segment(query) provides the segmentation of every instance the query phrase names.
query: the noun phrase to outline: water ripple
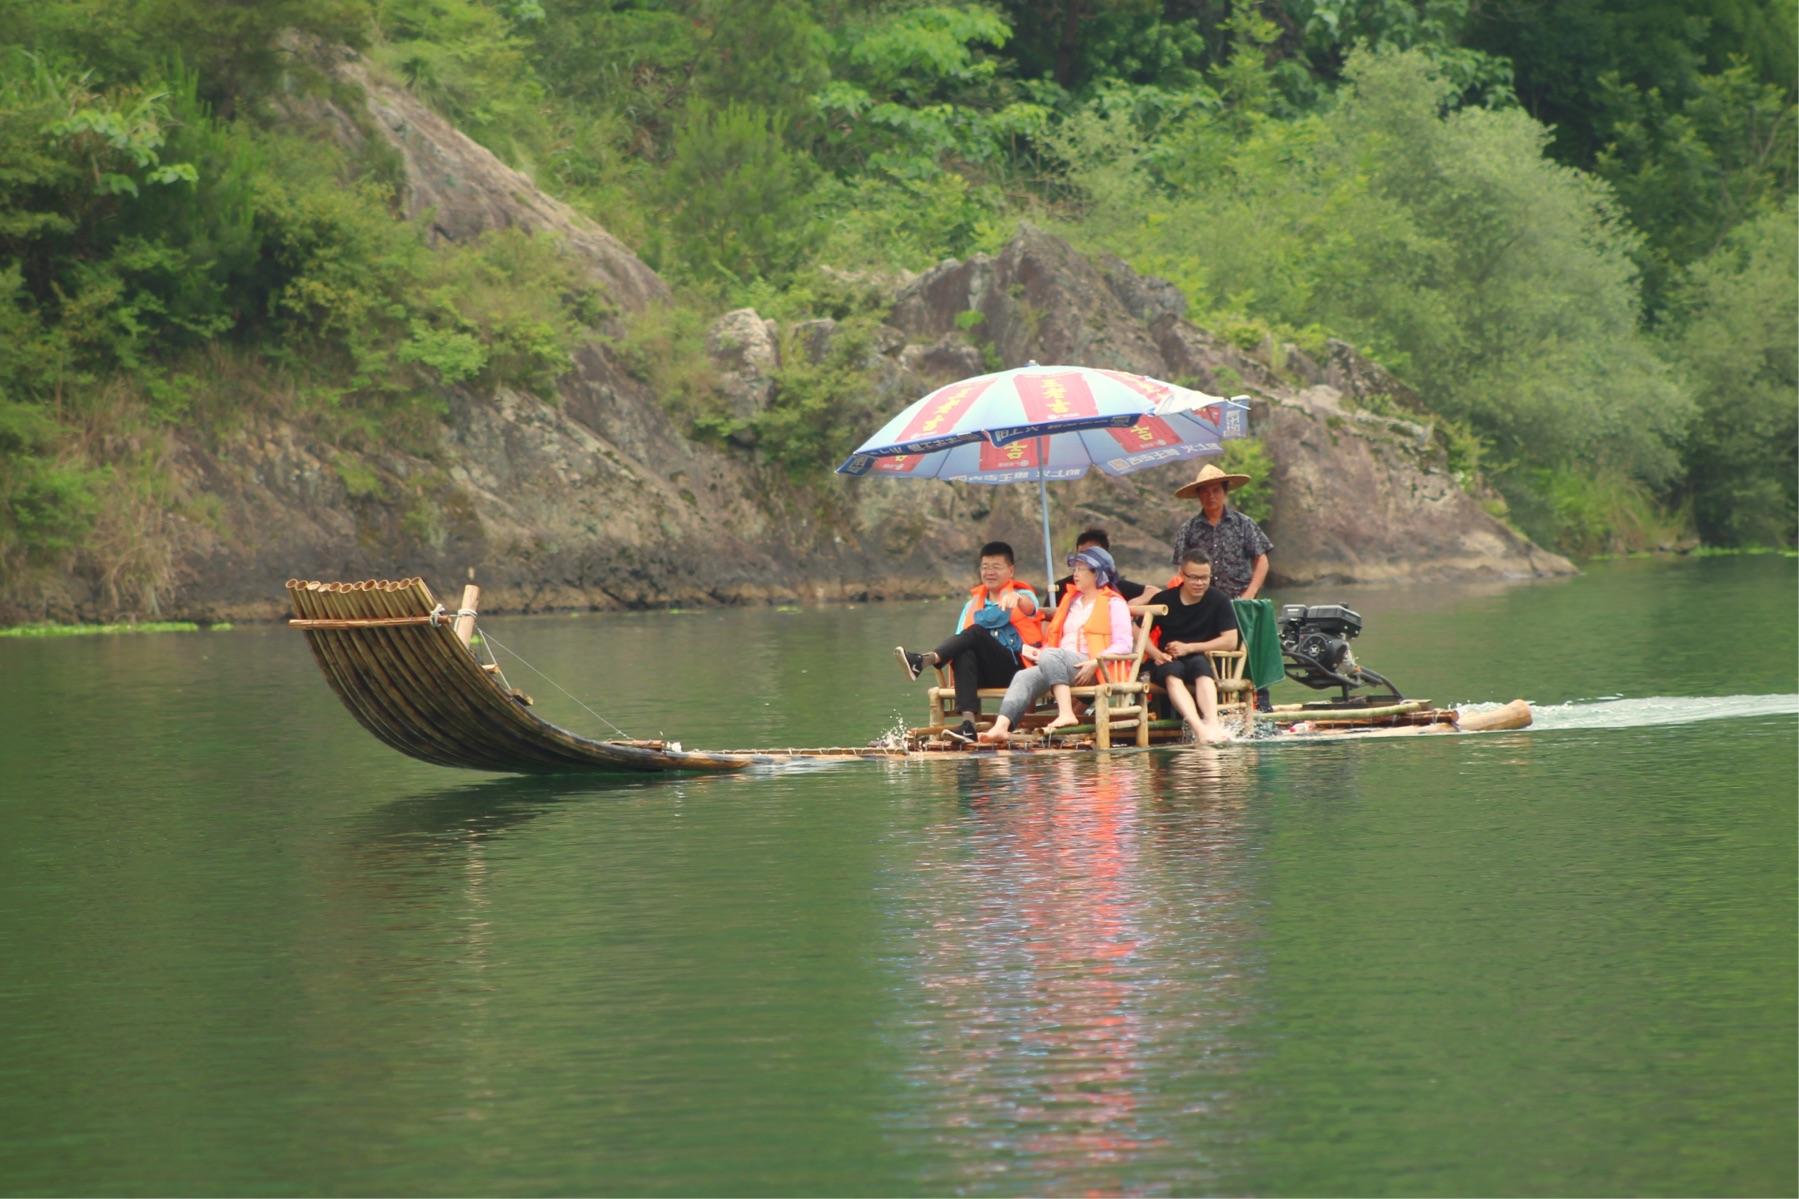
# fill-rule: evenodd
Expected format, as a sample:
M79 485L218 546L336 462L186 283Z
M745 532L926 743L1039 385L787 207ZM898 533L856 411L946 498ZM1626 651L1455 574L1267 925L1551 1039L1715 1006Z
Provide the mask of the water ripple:
M1741 695L1737 696L1607 698L1534 708L1534 727L1544 730L1640 728L1718 720L1799 714L1799 695Z

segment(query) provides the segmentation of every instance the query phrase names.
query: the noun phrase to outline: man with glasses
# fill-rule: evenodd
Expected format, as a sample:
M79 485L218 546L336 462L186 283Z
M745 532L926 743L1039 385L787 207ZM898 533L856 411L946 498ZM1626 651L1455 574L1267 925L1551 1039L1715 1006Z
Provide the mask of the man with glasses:
M994 541L982 546L978 560L979 581L972 589L956 621L957 632L932 650L913 652L899 646L893 650L909 680L914 682L927 667L952 666L960 726L945 735L971 743L976 737L980 706L979 689L1006 687L1021 668L1022 649L1043 644L1042 615L1034 591L1015 579L1015 554L1009 543Z
M1167 606L1167 611L1153 620L1151 642L1146 651L1151 679L1166 690L1170 703L1196 739L1206 744L1230 740L1217 715L1217 684L1207 653L1237 649L1239 642L1238 626L1230 599L1212 585L1212 566L1209 554L1197 549L1183 553L1179 565L1180 585L1157 593L1147 603Z

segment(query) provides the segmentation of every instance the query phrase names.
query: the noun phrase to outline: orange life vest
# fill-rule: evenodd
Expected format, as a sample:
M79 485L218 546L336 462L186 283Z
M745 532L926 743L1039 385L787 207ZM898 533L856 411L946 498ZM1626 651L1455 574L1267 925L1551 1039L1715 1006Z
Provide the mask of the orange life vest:
M1042 618L1040 609L1033 605L1033 609L1027 614L1019 607L1012 608L1009 614L1010 622L1018 632L1024 645L1039 646L1043 644ZM972 601L967 608L962 628L966 630L973 622L974 614L988 603L988 593L985 584L977 584L971 590ZM1023 590L1013 582L1007 582L998 589L1000 593Z
M1120 593L1110 587L1102 587L1096 593L1095 600L1083 630L1083 649L1095 658L1111 644L1110 598L1124 599ZM1047 634L1047 645L1060 646L1067 616L1079 591L1071 587L1064 594L1051 621ZM1097 643L1098 649L1087 649Z

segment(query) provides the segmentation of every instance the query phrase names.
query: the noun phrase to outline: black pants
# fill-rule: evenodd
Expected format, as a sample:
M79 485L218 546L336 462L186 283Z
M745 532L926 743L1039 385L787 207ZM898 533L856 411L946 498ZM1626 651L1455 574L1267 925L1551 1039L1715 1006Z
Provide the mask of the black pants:
M977 689L1006 687L1018 670L1019 662L988 630L972 625L941 643L934 651L940 663L953 666L957 711L980 714L980 702Z

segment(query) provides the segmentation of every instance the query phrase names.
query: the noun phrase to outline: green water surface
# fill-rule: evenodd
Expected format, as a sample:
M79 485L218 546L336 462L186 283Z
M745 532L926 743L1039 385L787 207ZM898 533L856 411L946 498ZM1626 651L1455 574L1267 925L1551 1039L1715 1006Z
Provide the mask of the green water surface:
M0 1165L4 1194L1794 1194L1799 591L1791 558L1618 562L1553 583L1280 593L1278 601L1345 599L1368 618L1357 652L1411 693L1450 703L1532 699L1536 729L1477 737L1237 745L1075 759L867 763L675 780L518 780L438 769L394 754L357 727L325 687L299 635L274 625L207 634L0 642ZM607 735L582 702L629 733L713 748L862 743L926 710L889 652L940 637L956 607L945 604L489 619L485 630L573 693L571 698L503 652L511 680L578 732Z

